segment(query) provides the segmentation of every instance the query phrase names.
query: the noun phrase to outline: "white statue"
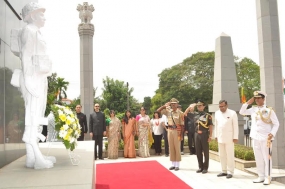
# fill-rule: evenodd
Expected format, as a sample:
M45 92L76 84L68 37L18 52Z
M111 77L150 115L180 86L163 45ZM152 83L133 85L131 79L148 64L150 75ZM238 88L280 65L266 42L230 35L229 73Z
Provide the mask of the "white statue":
M42 129L42 125L47 125L48 121L47 118L44 118L44 113L46 108L48 83L47 78L51 73L51 62L46 54L46 44L39 29L45 25L45 19L44 15L45 9L35 2L32 2L24 6L22 10L23 21L28 24L22 29L16 30L12 30L11 35L11 51L21 59L22 66L22 70L15 70L12 77L11 84L20 88L25 102L25 129L22 140L26 143L26 166L29 168L41 169L46 168L51 168L57 159L51 156L43 156L39 148L38 143L39 139L43 141L46 139L41 133Z
M77 9L80 13L79 14L79 18L81 19L81 23L85 23L90 24L90 20L91 21L93 17L92 12L96 9L94 9L93 5L88 5L88 2L84 2L83 5L78 4Z

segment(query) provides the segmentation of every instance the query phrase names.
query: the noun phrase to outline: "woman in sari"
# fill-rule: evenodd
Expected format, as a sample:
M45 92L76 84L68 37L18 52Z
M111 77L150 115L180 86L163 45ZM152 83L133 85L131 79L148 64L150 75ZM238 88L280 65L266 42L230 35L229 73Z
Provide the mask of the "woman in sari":
M139 154L139 156L144 158L149 157L150 157L149 149L151 145L149 139L153 139L152 138L150 127L150 120L149 116L145 114L145 110L144 107L141 107L140 112L140 114L136 116L136 117L138 132L139 150L138 148Z
M123 125L122 130L124 141L124 157L127 158L135 158L136 156L135 146L134 137L136 133L135 123L135 117L134 119L131 115L131 113L128 109L125 113L125 115L123 121Z
M107 122L107 128L106 126L108 141L108 158L111 159L118 159L118 152L120 136L121 125L121 121L115 116L115 112L116 111L112 110L110 112L110 120L111 121Z

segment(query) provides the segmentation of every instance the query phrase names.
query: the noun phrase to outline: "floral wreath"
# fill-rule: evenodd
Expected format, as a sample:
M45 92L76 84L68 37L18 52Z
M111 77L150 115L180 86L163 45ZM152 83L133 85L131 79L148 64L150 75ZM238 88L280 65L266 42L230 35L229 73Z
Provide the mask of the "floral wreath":
M54 116L55 127L53 128L57 131L56 138L61 139L66 148L71 150L69 151L73 151L77 145L77 138L79 138L81 132L81 128L79 122L79 121L72 111L71 111L69 107L62 106L57 104L51 106L52 113Z

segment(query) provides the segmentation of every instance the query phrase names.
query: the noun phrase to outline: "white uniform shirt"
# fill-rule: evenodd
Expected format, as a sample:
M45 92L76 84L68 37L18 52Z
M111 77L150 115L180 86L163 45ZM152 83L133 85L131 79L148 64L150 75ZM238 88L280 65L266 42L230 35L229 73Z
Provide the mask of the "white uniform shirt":
M233 142L233 139L238 139L238 121L236 112L230 109L228 109L224 112L222 112L219 110L215 112L215 135L218 140L219 143L228 143Z
M279 122L275 113L272 109L266 107L266 105L260 106L254 106L251 108L247 109L248 104L246 103L242 105L242 106L239 113L242 115L251 115L252 122L251 127L250 136L252 139L259 140L267 140L268 136L270 132L274 137L279 127ZM258 115L259 110L261 112L263 117L266 118L270 115L269 121L270 119L272 123L265 123L265 122L261 120L259 113Z
M152 130L154 134L155 135L159 135L163 134L163 130L164 128L162 124L162 123L165 121L161 118L157 119L151 119L151 122Z

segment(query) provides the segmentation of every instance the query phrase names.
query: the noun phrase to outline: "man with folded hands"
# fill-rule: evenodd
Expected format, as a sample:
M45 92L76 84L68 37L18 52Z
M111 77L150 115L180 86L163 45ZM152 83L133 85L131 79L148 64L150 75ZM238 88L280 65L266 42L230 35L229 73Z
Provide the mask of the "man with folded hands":
M236 112L234 110L228 109L228 105L226 100L220 100L219 103L219 110L215 112L215 136L218 143L218 145L220 160L222 171L222 172L217 175L219 177L226 176L227 179L232 178L232 176L234 172L235 163L234 162L234 143L238 143L238 121Z

